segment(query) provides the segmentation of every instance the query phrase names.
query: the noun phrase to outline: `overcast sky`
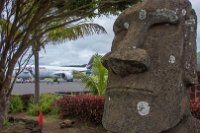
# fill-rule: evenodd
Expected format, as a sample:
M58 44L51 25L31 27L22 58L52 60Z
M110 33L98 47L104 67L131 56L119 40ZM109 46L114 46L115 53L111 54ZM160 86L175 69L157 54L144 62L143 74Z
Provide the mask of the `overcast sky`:
M40 64L43 65L56 65L60 66L67 65L79 65L88 63L89 60L92 55L96 53L103 54L104 54L110 51L111 46L114 35L114 34L112 30L113 28L113 24L116 18L117 17L111 17L105 18L107 17L102 17L94 20L95 23L97 23L101 25L106 29L107 33L107 34L89 36L75 41L67 41L63 43L60 43L56 45L46 45L46 52L43 51L45 50L41 50L40 55ZM190 0L195 10L198 17L200 20L200 0ZM197 44L197 51L200 51L200 24L198 23ZM197 21L200 22L199 20Z

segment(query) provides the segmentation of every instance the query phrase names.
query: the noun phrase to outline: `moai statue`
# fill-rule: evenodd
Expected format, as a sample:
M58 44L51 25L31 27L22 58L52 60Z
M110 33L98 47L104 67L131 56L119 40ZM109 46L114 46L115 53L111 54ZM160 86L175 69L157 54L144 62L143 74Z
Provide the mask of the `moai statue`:
M126 10L119 16L114 24L114 31L115 35L112 46L111 51L104 56L103 61L104 66L108 69L109 73L108 81L108 85L106 93L106 98L103 117L103 126L109 131L115 133L200 133L199 121L191 116L189 92L191 86L197 83L196 68L196 40L197 18L194 10L192 9L191 4L188 0L147 0L131 7Z

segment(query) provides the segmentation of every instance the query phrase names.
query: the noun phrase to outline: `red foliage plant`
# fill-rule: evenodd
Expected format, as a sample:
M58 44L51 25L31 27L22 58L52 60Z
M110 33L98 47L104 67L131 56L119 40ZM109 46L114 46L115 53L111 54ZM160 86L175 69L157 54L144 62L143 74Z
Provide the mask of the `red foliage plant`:
M193 116L199 119L200 119L200 84L196 85L195 85L191 87L190 98L190 109ZM200 77L198 76L199 77L199 81L200 81Z
M102 120L103 111L104 107L104 104L105 98L101 96L66 96L61 99L59 99L56 103L60 111L60 114L61 118L65 118L69 117L72 118L76 118L83 121L88 121L92 122L96 124L101 124Z
M190 109L193 116L199 119L200 119L200 102L196 102L193 100L191 100L190 103Z

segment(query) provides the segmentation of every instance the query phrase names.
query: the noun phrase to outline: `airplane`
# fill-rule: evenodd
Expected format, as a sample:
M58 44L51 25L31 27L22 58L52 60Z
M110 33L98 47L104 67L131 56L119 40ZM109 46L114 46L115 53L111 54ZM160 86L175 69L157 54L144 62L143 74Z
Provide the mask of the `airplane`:
M88 74L91 72L92 64L93 60L93 56L85 67L70 67L54 66L40 65L39 67L40 79L49 78L58 79L56 78L61 78L67 81L68 82L73 82L73 71L77 71L82 72ZM34 81L35 70L35 66L33 65L26 65L26 66L22 72L17 76L17 82L21 82L22 83L28 79L32 81ZM19 69L17 66L14 71L14 75L17 75L15 74Z

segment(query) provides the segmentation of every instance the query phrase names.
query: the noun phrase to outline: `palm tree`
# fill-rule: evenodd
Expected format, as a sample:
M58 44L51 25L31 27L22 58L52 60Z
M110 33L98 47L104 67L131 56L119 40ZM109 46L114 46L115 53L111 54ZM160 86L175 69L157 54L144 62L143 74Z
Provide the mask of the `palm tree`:
M107 82L108 72L106 68L102 65L101 60L102 56L97 54L96 55L95 53L94 58L92 65L92 76L86 75L82 73L80 73L81 77L80 80L81 78L82 83L84 83L86 87L87 88L95 95L96 95L100 96L105 94L106 86L107 86Z

